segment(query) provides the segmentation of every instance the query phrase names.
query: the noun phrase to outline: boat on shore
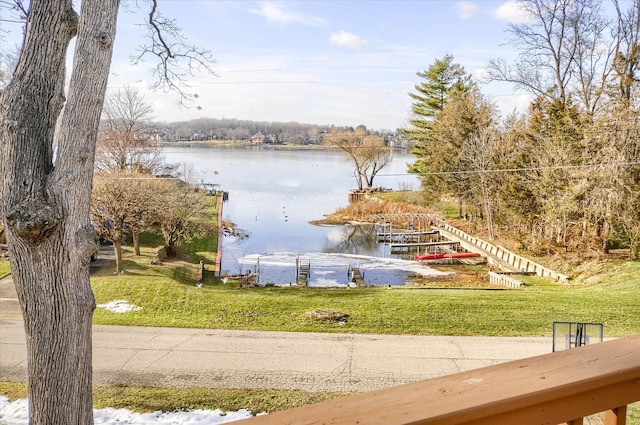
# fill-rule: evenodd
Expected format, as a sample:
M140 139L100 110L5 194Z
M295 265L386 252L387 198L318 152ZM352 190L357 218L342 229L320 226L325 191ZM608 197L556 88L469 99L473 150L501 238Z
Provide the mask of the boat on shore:
M480 257L480 254L471 252L459 252L455 253L439 253L418 255L414 256L416 261L431 260L446 259L471 258L476 257Z

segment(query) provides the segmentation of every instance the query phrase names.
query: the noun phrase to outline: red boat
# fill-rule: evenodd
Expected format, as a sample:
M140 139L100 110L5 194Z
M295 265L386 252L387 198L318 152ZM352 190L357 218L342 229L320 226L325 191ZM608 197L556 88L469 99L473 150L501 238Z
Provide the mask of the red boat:
M465 258L480 257L480 254L476 253L468 252L460 252L458 253L450 253L452 254L444 253L429 254L419 255L415 256L415 260L421 261L422 260L448 259L451 258Z

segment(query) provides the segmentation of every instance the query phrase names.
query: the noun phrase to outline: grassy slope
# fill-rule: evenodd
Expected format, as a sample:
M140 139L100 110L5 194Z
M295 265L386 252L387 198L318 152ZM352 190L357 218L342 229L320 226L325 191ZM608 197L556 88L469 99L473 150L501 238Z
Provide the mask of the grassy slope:
M300 331L464 335L550 335L552 321L580 321L604 323L606 336L621 336L640 332L640 263L623 261L584 265L577 270L578 278L570 285L562 285L536 278L527 279L528 286L522 290L512 291L405 289L386 290L382 288L342 289L276 288L239 289L233 284L222 284L208 274L203 289L194 285L195 267L193 263L201 259L212 265L217 240L213 239L192 241L186 248L191 251L190 262L177 261L167 266L149 266L151 249L143 249L143 257L136 258L129 252L125 254L127 274L113 277L108 267L94 274L91 281L99 304L122 298L143 307L142 311L117 315L101 309L96 310L95 323L116 324ZM127 387L98 388L94 389L96 407L126 407L135 411L173 410L177 408L200 408L230 410L248 408L254 412L280 410L336 397L341 394L320 394L295 391L265 391L206 389L166 389ZM350 315L345 325L329 320L313 320L306 314L315 309L335 310ZM14 398L26 396L25 384L0 383L0 393ZM640 410L637 402L630 410L628 424L640 424ZM152 236L143 241L149 246L158 246L162 240ZM9 262L0 262L0 277L3 272L3 265Z
M138 412L152 412L160 410L165 412L169 412L181 409L199 409L231 411L247 409L254 413L273 412L333 399L348 393L313 393L293 390L289 391L236 389L174 388L129 387L117 386L106 387L94 386L93 390L94 408L126 408L131 411ZM23 383L0 382L0 395L5 395L11 400L27 397L27 386Z
M640 262L614 262L602 267L598 275L581 280L569 286L534 278L529 279L527 288L519 290L399 289L372 288L342 289L284 288L262 288L240 289L234 284L223 284L208 276L202 289L195 286L193 269L183 263L181 267L150 266L148 256L136 258L129 253L124 256L127 275L113 276L105 269L92 276L92 284L98 304L121 298L141 307L141 311L124 314L114 314L102 309L96 309L95 323L106 324L207 328L331 332L452 335L494 335L515 336L550 335L553 321L575 321L603 323L606 337L640 333ZM327 309L349 314L345 325L335 321L310 319L307 314L316 309Z
M527 287L514 291L403 289L364 288L356 289L267 288L239 289L234 285L221 283L208 275L203 288L197 288L193 280L192 265L176 263L177 268L149 266L149 250L145 250L147 256L138 259L127 253L128 274L114 277L105 271L95 274L91 281L99 303L121 298L143 307L142 311L117 315L98 308L95 315L96 323L106 323L244 329L264 329L297 331L399 333L461 335L550 335L552 321L574 321L599 322L605 324L605 336L621 336L640 332L640 263L624 261L582 265L579 276L571 285L562 285L535 277L527 278ZM135 411L147 411L197 408L231 410L246 408L254 412L275 411L334 398L342 394L321 394L296 391L267 391L212 389L112 388L95 388L96 406L126 407ZM312 320L305 314L317 308L336 310L350 315L345 326L333 321ZM629 406L627 424L640 425L640 402ZM0 384L0 394L11 394L5 385Z
M186 409L198 409L230 411L236 411L240 409L247 409L255 414L263 412L274 412L333 399L347 395L347 393L312 393L300 391L251 390L241 389L206 389L198 388L188 389L133 387L124 387L120 386L106 387L93 386L94 407L98 409L107 407L116 408L126 408L135 412L148 412L161 411L168 412ZM11 400L27 397L27 386L23 383L6 383L0 382L0 395L5 395ZM627 425L640 425L640 402L628 405Z

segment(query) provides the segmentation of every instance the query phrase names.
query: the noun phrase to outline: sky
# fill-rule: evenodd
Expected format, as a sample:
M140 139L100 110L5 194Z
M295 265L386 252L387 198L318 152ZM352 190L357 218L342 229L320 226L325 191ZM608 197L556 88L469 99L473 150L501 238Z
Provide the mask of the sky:
M369 0L275 1L213 0L159 0L159 9L163 16L175 19L188 42L211 52L215 74L198 73L190 77L185 92L197 95L196 99L185 107L177 94L154 90L153 61L132 66L130 58L144 41L145 29L137 24L144 20L149 7L145 1L126 0L119 17L109 91L129 86L139 91L153 105L157 121L178 121L206 117L351 126L364 125L371 129L397 129L408 125L412 101L409 95L422 80L416 74L448 54L478 80L482 81L487 63L492 58L513 59L517 53L508 43L507 24L521 22L524 16L516 1ZM507 83L480 84L481 89L498 107L503 116L515 109L522 111L530 98ZM19 26L15 25L8 36L19 34Z

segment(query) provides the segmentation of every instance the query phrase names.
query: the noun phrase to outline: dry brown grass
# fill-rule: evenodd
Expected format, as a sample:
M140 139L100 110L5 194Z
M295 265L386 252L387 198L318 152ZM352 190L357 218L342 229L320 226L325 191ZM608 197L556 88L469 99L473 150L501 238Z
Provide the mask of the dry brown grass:
M405 214L409 213L420 214L441 214L438 212L428 208L403 202L395 202L383 200L375 197L368 197L360 201L353 203L346 207L338 210L331 214L326 215L324 219L315 221L312 224L344 224L352 222L375 222L373 216L380 214ZM400 221L393 224L403 225L408 224Z
M349 316L349 314L334 310L326 309L321 309L319 308L312 311L304 313L304 316L313 320L328 321L330 322L335 321L342 321L346 320Z
M464 288L505 289L489 283L488 274L489 267L486 265L482 265L444 264L432 263L434 264L427 264L441 271L450 272L452 274L425 277L423 276L412 276L407 282L407 287L414 288Z

